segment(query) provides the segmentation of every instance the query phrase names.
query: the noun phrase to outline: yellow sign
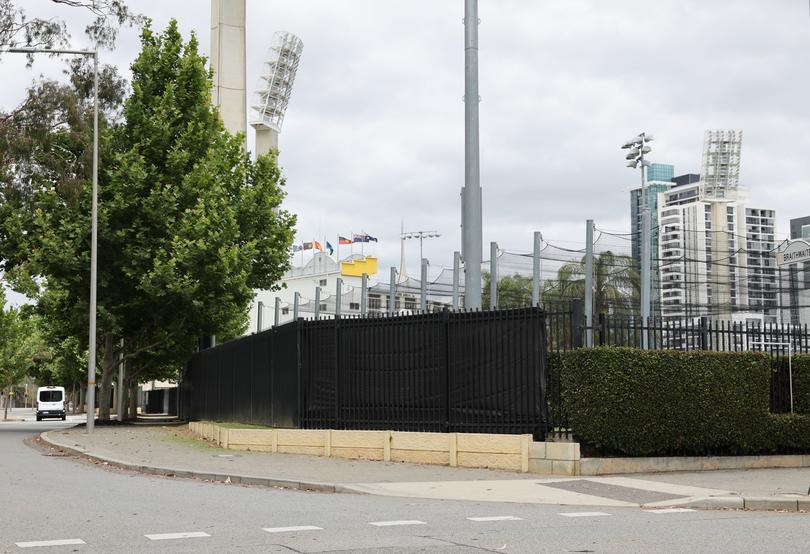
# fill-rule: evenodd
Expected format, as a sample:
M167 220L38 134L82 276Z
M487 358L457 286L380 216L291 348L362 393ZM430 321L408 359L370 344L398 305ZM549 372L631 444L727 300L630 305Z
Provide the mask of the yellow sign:
M350 276L361 277L364 273L370 276L376 274L378 270L378 261L376 257L372 256L367 256L367 257L341 262L341 276Z

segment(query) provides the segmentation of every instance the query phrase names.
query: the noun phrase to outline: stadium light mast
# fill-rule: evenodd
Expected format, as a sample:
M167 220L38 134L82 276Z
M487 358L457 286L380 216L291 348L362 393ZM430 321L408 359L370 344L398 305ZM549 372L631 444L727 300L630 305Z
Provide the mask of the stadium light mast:
M641 176L642 225L641 246L641 303L640 310L643 327L649 324L650 311L651 245L651 216L648 198L646 173L645 168L651 165L650 161L645 159L645 155L650 153L651 149L648 143L654 140L653 136L642 133L624 143L621 149L630 149L625 158L628 162L627 167L640 168ZM649 347L647 332L642 332L642 345L645 349Z
M276 32L264 64L264 68L259 80L252 105L255 117L251 123L256 133L256 144L255 148L257 156L278 149L278 138L289 101L304 45L300 38L289 32Z
M465 93L464 97L465 111L465 184L462 190L462 255L464 263L465 285L464 306L469 309L480 309L482 305L482 287L481 274L482 252L482 194L480 182L479 113L478 42L478 0L465 0Z

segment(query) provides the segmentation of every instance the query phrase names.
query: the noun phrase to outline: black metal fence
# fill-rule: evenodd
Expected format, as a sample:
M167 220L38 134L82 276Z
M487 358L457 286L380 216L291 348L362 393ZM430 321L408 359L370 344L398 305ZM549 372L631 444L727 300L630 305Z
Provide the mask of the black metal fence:
M277 427L369 429L452 432L529 433L542 438L547 425L546 390L546 328L543 310L530 308L513 310L433 313L407 316L300 320L199 352L192 357L181 382L183 417L271 425Z

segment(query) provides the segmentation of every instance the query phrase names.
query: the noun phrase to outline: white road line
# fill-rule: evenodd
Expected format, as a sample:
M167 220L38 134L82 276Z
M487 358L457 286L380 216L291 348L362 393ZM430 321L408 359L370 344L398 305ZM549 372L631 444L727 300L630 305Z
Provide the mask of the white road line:
M650 513L662 514L679 513L695 512L697 510L685 508L667 508L665 509L647 509L642 511Z
M418 525L426 525L426 523L418 520L395 520L393 521L387 521L369 522L370 525L381 527L390 526L395 526Z
M607 513L601 512L569 512L567 513L558 513L558 515L568 517L592 517L607 516L612 515Z
M316 526L290 526L287 527L263 528L263 530L269 533L298 532L296 531L300 531L323 530L324 529Z
M513 516L486 516L484 517L467 517L466 519L471 521L480 522L507 521L522 521L522 518Z
M204 532L182 532L178 533L173 533L157 534L143 535L147 538L151 540L167 540L176 539L197 538L210 537L210 535Z
M82 539L63 539L61 540L31 541L29 542L19 542L15 543L17 547L23 548L40 547L57 546L76 545L87 544Z

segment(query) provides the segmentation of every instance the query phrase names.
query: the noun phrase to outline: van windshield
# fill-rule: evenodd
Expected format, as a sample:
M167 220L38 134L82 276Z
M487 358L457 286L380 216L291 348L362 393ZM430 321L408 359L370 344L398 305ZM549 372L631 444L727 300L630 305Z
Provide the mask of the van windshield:
M62 402L62 391L58 390L46 390L44 391L40 391L39 396L39 401L44 402Z

